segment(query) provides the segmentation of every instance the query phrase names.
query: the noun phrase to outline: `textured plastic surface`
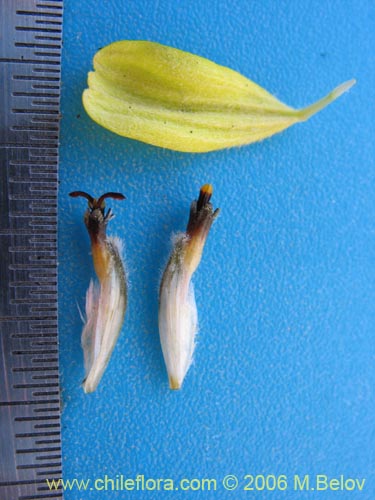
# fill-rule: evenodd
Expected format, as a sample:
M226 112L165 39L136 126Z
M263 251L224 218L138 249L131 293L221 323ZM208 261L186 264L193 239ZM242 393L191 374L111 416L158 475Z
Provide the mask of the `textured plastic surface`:
M149 478L217 478L217 491L176 492L175 497L195 500L209 498L267 498L288 499L315 498L315 493L293 491L293 474L323 474L367 479L363 492L324 491L324 498L374 499L374 284L375 60L375 7L372 1L319 2L133 1L127 1L69 0L65 4L59 229L61 358L63 397L63 454L65 478L91 479L142 474ZM149 39L194 52L240 71L292 106L308 105L344 80L354 77L359 81L350 92L310 120L256 145L201 155L174 153L119 137L94 124L82 110L81 95L95 50L117 39ZM122 333L98 392L88 396L82 392L83 360L80 346L81 322L76 303L83 309L85 291L93 274L87 233L82 220L86 201L68 198L68 191L80 189L96 196L107 190L123 191L128 200L108 202L116 215L107 232L124 237L130 284L129 307ZM213 205L223 209L212 229L195 281L200 327L195 359L181 392L169 391L157 331L157 295L159 276L169 254L171 234L185 228L190 203L206 181L214 185ZM243 491L245 474L286 474L290 480L287 491ZM169 498L168 493L93 491L64 493L67 499L128 498ZM236 474L241 484L236 491L226 492L220 481L226 474Z

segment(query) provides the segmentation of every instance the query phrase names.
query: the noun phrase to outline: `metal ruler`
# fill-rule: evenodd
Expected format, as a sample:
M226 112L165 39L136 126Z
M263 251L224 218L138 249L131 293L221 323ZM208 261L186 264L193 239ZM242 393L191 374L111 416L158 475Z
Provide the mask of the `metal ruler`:
M45 479L61 479L60 400L58 361L57 296L57 210L59 107L62 31L62 0L0 0L0 500L62 498L61 490L50 491Z

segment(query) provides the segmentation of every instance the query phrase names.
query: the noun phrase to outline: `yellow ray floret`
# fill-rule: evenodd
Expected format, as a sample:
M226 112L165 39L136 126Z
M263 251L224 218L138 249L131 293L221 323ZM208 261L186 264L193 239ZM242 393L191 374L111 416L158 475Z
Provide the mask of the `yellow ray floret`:
M305 120L329 104L352 86L356 80L351 80L341 85L317 102L301 110L297 110L282 103L266 90L237 72L199 56L157 43L145 41L119 41L102 48L94 57L94 72L89 72L88 87L83 94L83 104L90 117L100 125L120 135L158 146L185 152L203 152L247 144L261 140L285 129L294 124Z

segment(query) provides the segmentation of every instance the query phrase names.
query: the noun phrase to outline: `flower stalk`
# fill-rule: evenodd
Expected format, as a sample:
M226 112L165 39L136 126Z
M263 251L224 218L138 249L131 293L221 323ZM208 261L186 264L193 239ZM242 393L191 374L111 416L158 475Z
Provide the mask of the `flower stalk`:
M91 280L86 295L86 318L82 333L81 341L84 354L85 376L83 383L83 389L85 393L90 393L96 390L107 366L121 330L125 315L127 304L127 288L126 275L121 256L122 248L122 241L116 237L107 237L106 228L109 221L114 217L111 208L105 213L105 198L112 198L120 200L126 198L120 193L107 192L97 199L82 191L74 191L69 194L73 197L85 197L88 201L88 207L83 218L90 237L94 268L99 282Z
M170 389L181 389L183 381L192 361L195 344L195 338L198 328L198 318L193 286L191 279L201 260L202 254L211 225L219 213L219 209L214 210L210 201L213 190L211 184L206 184L200 188L199 199L192 202L186 232L178 234L175 238L172 252L162 277L159 294L159 331L162 350L168 374Z

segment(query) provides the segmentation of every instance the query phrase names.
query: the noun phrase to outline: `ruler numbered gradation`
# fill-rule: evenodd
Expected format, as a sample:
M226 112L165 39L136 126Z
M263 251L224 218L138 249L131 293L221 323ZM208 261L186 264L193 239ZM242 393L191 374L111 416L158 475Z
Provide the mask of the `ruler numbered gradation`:
M57 282L57 212L59 112L63 3L59 0L0 0L0 329L0 500L62 498L62 490L50 491L45 479L61 479L60 394L58 363Z

